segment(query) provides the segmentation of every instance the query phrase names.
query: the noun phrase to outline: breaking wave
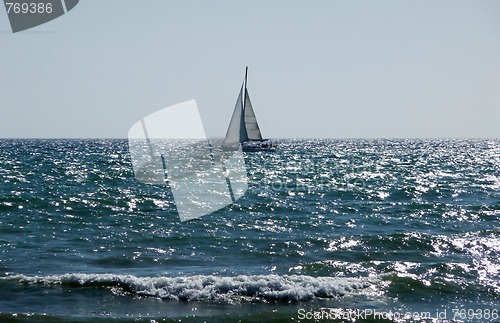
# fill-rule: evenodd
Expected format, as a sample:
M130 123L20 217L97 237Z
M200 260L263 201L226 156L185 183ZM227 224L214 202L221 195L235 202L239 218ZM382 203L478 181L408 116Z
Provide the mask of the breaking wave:
M310 301L314 299L335 298L358 292L362 290L373 289L379 283L379 279L371 278L316 277L297 275L242 275L231 277L219 277L211 275L202 275L175 277L139 277L131 275L95 274L74 273L70 274L42 276L13 275L0 278L0 280L29 285L41 285L71 287L98 287L107 288L117 294L130 294L138 296L155 297L167 300L195 301L236 302L250 301L263 302L269 301L288 302Z

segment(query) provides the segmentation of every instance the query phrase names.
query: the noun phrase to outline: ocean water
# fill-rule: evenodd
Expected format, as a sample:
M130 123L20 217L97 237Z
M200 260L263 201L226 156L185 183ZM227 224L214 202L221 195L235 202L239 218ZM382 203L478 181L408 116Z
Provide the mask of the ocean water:
M249 179L249 191L236 203L197 220L180 222L171 193L165 186L144 184L135 180L126 140L0 140L0 322L40 321L45 322L305 322L407 322L421 318L420 322L500 322L500 139L487 140L282 140L276 152L250 153L245 156Z

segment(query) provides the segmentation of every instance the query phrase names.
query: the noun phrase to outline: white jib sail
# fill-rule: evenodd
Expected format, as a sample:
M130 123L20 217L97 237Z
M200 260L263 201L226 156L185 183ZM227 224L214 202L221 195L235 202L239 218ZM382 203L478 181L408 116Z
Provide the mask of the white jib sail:
M245 124L245 117L243 113L243 105L242 98L244 89L243 85L242 85L233 113L224 141L224 145L236 144L241 142L248 141L248 136Z

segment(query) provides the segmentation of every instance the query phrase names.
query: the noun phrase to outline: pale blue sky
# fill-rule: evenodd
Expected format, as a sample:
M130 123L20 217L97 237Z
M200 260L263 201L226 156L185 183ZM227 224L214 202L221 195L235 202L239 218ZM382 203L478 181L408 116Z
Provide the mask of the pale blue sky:
M208 136L224 136L243 77L245 66L249 65L249 89L263 135L272 138L367 138L500 137L500 1L341 1L269 0L263 1L173 0L82 0L71 12L51 22L24 32L12 35L5 11L0 10L0 138L23 137L126 137L129 128L142 117L168 106L196 98Z

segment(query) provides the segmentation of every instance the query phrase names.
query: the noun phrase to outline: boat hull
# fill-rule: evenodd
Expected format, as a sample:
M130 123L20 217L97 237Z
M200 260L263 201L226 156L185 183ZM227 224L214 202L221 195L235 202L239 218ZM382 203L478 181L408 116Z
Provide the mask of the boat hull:
M229 145L223 146L223 150L226 151L236 151L240 149L241 147L241 151L246 152L271 152L276 150L278 146L274 143L267 141L269 140L264 140L262 141L254 141L244 142L240 144L234 145Z

